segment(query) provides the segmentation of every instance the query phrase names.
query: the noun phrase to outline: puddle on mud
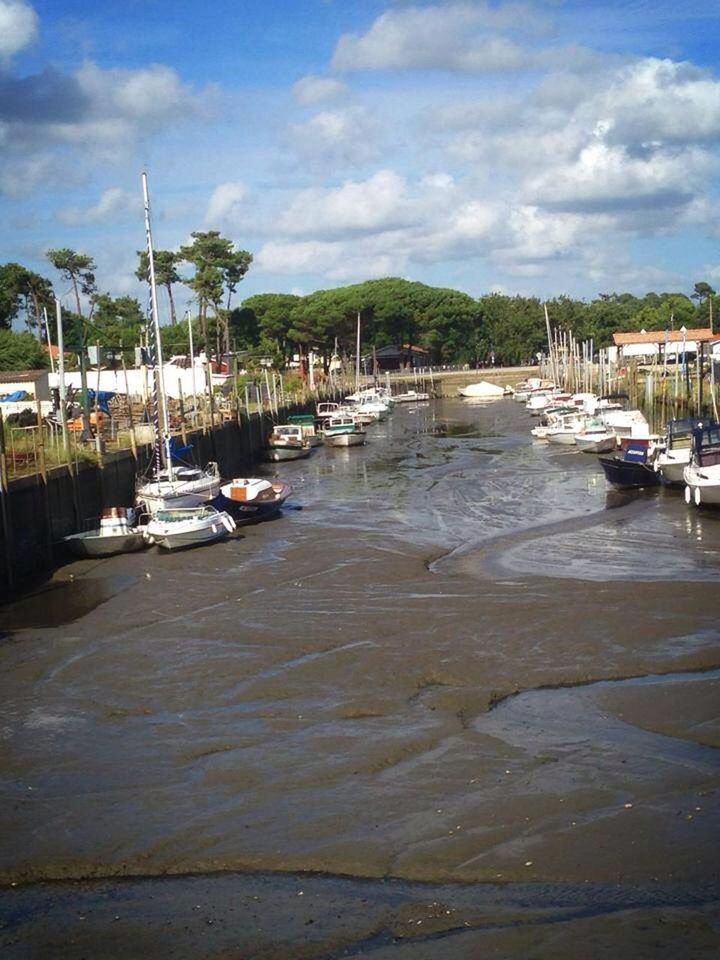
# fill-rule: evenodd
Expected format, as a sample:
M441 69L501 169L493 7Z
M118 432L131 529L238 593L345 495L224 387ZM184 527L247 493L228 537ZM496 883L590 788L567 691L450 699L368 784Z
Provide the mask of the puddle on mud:
M439 437L478 438L484 438L498 436L493 432L482 428L478 429L474 424L469 424L466 422L458 422L446 421L433 424L428 434L432 436Z
M10 604L0 610L0 630L7 632L37 628L52 628L72 623L133 584L137 578L130 576L87 578L57 581Z

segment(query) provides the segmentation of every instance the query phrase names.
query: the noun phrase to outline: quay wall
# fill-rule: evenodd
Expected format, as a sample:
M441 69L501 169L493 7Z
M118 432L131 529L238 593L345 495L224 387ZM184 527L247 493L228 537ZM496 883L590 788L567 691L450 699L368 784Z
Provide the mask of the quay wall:
M24 589L49 576L55 568L68 559L62 540L64 536L92 527L104 508L133 504L136 478L147 470L153 455L152 444L138 446L137 460L130 449L105 453L102 466L88 463L59 467L48 471L46 481L39 473L11 481L5 494L0 491L0 602L11 600ZM209 461L217 461L222 476L230 477L247 473L252 464L260 458L266 437L272 430L273 422L283 422L289 412L303 412L304 406L296 406L291 409L279 409L277 419L267 412L226 421L212 429L186 432L188 443L192 445L191 461L204 465Z

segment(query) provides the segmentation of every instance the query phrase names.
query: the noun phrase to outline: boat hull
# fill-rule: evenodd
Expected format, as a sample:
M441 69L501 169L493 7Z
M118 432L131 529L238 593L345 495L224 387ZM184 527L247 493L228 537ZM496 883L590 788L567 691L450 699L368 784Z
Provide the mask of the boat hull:
M68 550L75 556L89 558L101 558L123 553L140 551L147 545L142 531L130 531L123 533L115 533L107 534L99 529L84 533L75 534L65 537L63 542Z
M656 461L657 467L661 475L663 482L669 485L679 486L684 484L684 473L689 461L689 449L677 455L673 455L671 451L659 454Z
M598 458L607 479L613 486L623 489L642 488L660 485L661 480L660 475L654 469L652 465L627 461L615 456L599 456Z
M219 510L227 512L234 520L236 524L248 523L268 518L277 514L292 492L291 484L281 481L272 482L269 489L262 490L254 499L237 500L237 494L233 489L233 484L238 481L223 485L217 498L211 504ZM252 480L245 483L252 484Z
M501 399L505 394L505 389L502 387L487 381L479 381L458 389L458 395L463 398L470 399Z
M332 447L343 447L358 446L364 444L366 435L364 431L351 432L325 435L324 440L325 444Z
M267 448L266 455L268 459L275 462L295 460L304 458L309 456L311 452L311 446L274 445Z
M720 506L720 467L698 467L694 464L690 464L685 468L684 475L686 503L698 506Z
M189 548L220 540L235 528L235 523L227 513L215 510L199 515L192 510L170 509L161 512L150 520L145 529L145 536L149 544L155 545L169 551Z
M555 432L551 431L545 435L545 439L550 443L560 445L572 446L576 444L575 437L575 433L571 431L559 431Z
M576 447L583 452L598 454L613 451L617 446L617 437L613 434L601 434L594 437L590 435L575 434Z

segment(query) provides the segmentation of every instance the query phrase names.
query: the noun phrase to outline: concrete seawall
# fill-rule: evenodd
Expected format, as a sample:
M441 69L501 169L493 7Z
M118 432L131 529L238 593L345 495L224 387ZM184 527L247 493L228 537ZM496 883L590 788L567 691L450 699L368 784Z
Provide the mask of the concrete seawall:
M24 588L49 574L67 558L62 542L62 537L89 528L105 507L133 505L136 477L145 473L152 458L152 445L138 447L137 461L129 449L105 454L102 467L92 464L78 464L77 470L64 466L48 471L46 483L39 474L20 478L10 483L0 521L0 602L8 601ZM272 429L273 419L270 412L228 421L208 431L187 432L188 443L192 445L191 461L203 465L210 461L217 461L222 476L230 477L248 472L252 464L260 458L265 439ZM302 407L280 410L278 418L281 423L290 412L302 412Z

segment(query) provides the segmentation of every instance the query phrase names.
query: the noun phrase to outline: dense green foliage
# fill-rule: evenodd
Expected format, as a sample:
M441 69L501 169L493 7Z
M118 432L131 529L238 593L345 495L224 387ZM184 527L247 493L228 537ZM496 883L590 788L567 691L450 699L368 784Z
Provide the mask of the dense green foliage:
M547 347L545 305L553 328L572 332L578 341L592 340L595 351L612 343L613 332L676 329L715 326L720 300L708 282L697 282L689 296L683 292L649 293L642 298L626 293L603 293L591 302L560 296L543 304L538 298L489 293L476 299L464 293L397 278L387 278L299 295L272 293L256 294L232 309L232 299L252 262L252 256L215 231L191 233L192 242L176 251L155 251L154 260L156 281L169 297L171 323L161 328L165 355L189 352L188 319L177 323L172 288L180 282L192 292L198 308L193 324L193 349L213 354L238 350L250 363L267 357L279 368L298 353L302 357L313 351L327 362L334 353L349 357L355 354L356 332L360 318L362 354L392 344L425 349L432 364L514 364L531 361ZM147 315L136 298L98 293L92 257L64 248L48 251L47 257L73 291L76 311L64 310L65 343L70 347L98 343L107 347L123 347L128 354L147 337ZM52 282L14 262L0 265L0 328L9 329L14 321L24 321L28 330L39 334L41 314L47 309L53 343L56 337ZM148 280L148 255L140 250L137 278ZM83 315L81 295L86 298L87 316ZM181 276L183 264L192 273Z
M173 326L176 322L176 313L173 292L173 285L182 281L177 269L179 255L171 251L155 250L153 254L153 259L156 287L161 287L165 289L168 296L170 308L170 321ZM149 255L147 251L138 251L139 267L134 273L138 280L145 283L150 282Z
M244 276L252 263L252 255L244 250L236 250L232 241L222 237L217 231L191 232L192 244L181 247L176 256L176 261L190 264L194 269L194 275L182 281L194 292L197 300L201 334L205 343L209 345L208 315L211 310L216 322L216 350L230 351L229 313L232 299L238 284Z
M61 248L48 250L46 256L50 262L61 275L63 279L71 283L75 297L77 313L83 315L80 297L81 292L88 297L92 297L96 291L95 270L96 266L92 258L87 255L79 253L68 248Z
M40 328L44 310L52 311L54 308L52 298L52 285L47 279L16 263L0 264L0 328L9 329L14 319L23 314L28 331L36 331Z
M333 353L337 342L339 353L354 354L358 312L361 318L362 352L389 344L423 347L434 364L482 364L494 357L497 363L514 364L533 361L537 353L548 347L543 303L538 298L490 294L476 299L452 289L435 288L393 277L330 290L320 290L301 298L282 294L264 294L250 297L231 316L231 334L243 349L257 347L269 352L271 344L287 358L291 352L313 349L327 357ZM546 302L552 327L572 331L577 340L592 339L596 350L612 343L612 334L617 331L656 330L685 327L709 326L709 309L716 317L719 297L705 284L698 284L697 303L682 293L647 294L643 299L627 294L604 294L589 303L564 296Z
M35 337L27 331L15 332L5 329L0 329L0 370L9 371L14 371L30 369L43 369L49 365L49 360L41 345Z

